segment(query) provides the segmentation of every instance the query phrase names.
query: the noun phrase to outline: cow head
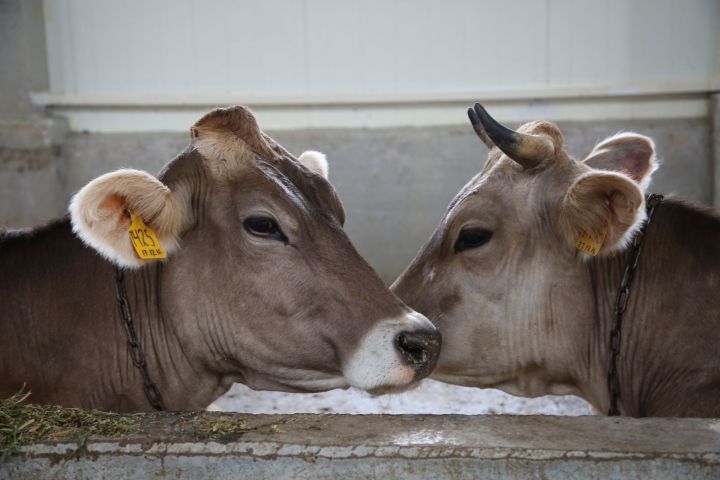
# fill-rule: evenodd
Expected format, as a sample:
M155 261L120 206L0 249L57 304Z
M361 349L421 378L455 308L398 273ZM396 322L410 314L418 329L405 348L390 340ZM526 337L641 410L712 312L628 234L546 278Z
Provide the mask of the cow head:
M565 152L562 133L555 124L541 121L526 123L516 133L499 124L478 104L468 112L474 129L491 151L483 168L454 198L434 234L391 288L410 306L432 319L443 335L443 353L433 376L444 381L472 386L501 388L510 393L532 396L553 393L577 393L566 365L573 352L563 351L574 348L571 338L578 333L577 326L587 321L587 255L576 248L580 239L589 239L598 256L609 256L623 248L644 219L644 189L655 166L654 145L649 138L633 133L618 134L599 143L584 161L576 161Z
M327 177L327 164L321 153L307 152L296 159L261 131L251 111L242 107L214 110L203 117L191 128L191 146L166 166L157 178L143 171L125 169L103 175L79 190L70 207L73 229L82 240L116 265L130 269L157 268L156 302L161 302L163 322L171 322L169 329L197 372L221 378L225 389L235 380L257 389L300 391L321 391L350 385L375 392L407 387L431 372L439 351L439 334L428 320L402 303L358 254L343 230L344 210ZM127 235L131 213L141 218L152 229L169 256L159 269L158 260L138 258Z

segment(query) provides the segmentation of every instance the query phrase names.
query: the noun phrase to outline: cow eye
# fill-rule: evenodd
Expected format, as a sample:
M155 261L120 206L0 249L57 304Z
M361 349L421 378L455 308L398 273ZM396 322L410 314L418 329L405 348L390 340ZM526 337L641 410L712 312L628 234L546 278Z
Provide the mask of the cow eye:
M279 240L287 243L287 238L283 232L280 229L277 223L273 218L267 217L249 217L244 222L245 229L251 234L258 237Z
M466 228L461 231L455 244L454 248L456 253L469 249L482 246L490 240L492 236L492 232L488 230L477 228Z

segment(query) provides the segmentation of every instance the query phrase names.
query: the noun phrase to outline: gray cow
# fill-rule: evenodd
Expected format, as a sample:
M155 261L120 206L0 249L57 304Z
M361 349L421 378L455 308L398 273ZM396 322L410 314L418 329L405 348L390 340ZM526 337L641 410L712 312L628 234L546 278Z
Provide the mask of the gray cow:
M103 175L82 188L71 202L70 217L31 231L2 234L0 243L0 395L8 396L26 386L35 402L125 411L158 409L202 409L238 381L258 390L319 391L352 386L376 392L408 388L432 371L441 341L432 323L400 302L355 250L343 230L344 211L334 190L326 178L327 168L321 153L306 153L297 160L260 130L251 112L243 107L215 110L201 118L191 129L192 143L156 177L142 171L126 169ZM133 364L124 325L129 314L144 355L147 375ZM164 251L167 261L155 259Z
M548 122L530 122L514 132L495 122L479 104L468 112L480 138L491 150L483 169L455 197L434 234L391 288L409 305L433 320L443 335L444 348L433 377L449 383L487 388L498 388L515 395L573 394L582 397L602 412L635 416L720 416L720 219L714 211L673 199L660 201L640 242L639 232L646 220L645 190L656 164L654 146L649 138L633 133L621 133L599 143L584 161L576 161L565 152L563 137L557 126ZM635 245L642 246L628 295L618 298L622 279L636 252ZM614 308L618 300L627 308L617 323ZM617 339L614 348L610 346L612 332Z

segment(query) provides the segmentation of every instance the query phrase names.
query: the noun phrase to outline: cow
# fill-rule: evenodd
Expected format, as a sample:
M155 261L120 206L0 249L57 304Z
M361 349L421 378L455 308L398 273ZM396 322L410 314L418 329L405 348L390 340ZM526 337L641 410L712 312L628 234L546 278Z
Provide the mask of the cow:
M720 416L720 218L713 210L677 199L653 197L654 212L649 223L645 197L652 173L658 167L654 143L649 137L625 131L600 141L583 161L574 160L565 149L562 131L550 121L532 121L513 131L496 122L480 104L468 110L475 132L490 150L483 168L452 200L435 232L391 287L408 305L430 318L443 335L443 352L432 378L455 384L485 388L497 388L514 395L529 397L572 394L587 400L598 412L631 416ZM630 288L619 294L621 284Z
M428 319L404 305L356 251L343 229L345 215L340 200L327 178L327 164L322 154L307 151L297 159L261 131L251 110L239 106L212 110L191 127L191 145L165 166L157 177L141 170L121 169L92 180L74 195L66 218L29 231L5 232L0 239L0 395L9 396L24 388L35 402L114 411L193 410L204 408L236 382L258 389L297 392L314 392L351 386L377 393L410 388L432 370L440 350L440 336Z

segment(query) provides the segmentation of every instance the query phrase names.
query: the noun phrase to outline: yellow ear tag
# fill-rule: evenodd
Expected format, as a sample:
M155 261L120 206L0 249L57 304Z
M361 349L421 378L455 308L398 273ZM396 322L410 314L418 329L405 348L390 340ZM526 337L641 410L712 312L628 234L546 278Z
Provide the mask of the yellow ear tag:
M604 242L606 235L604 231L600 237L592 237L585 232L583 230L580 234L576 243L576 248L585 253L592 256L596 256L601 248Z
M161 259L167 256L158 239L154 231L144 223L143 219L130 212L131 219L131 223L128 229L129 236L132 244L138 256L142 259Z

